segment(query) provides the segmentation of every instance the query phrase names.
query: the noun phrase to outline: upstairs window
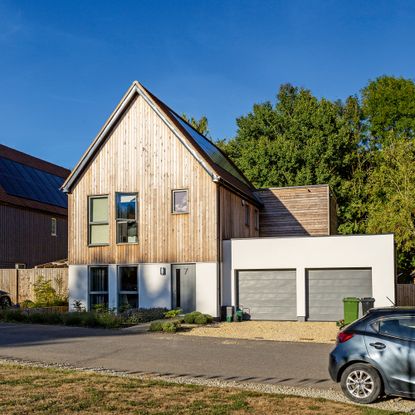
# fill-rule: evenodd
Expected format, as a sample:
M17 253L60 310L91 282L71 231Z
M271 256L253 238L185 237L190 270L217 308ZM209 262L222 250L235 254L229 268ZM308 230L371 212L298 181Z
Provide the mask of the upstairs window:
M109 244L109 233L108 210L108 196L95 196L89 198L89 245L105 245Z
M51 236L57 236L57 222L56 218L51 218Z
M173 190L172 193L172 213L180 214L189 212L188 197L188 190Z
M259 230L259 213L258 209L255 209L255 218L254 216L255 222L255 230Z
M116 209L117 243L138 243L137 209L137 194L125 193L116 193Z
M250 226L250 207L246 202L245 204L245 224L246 226Z

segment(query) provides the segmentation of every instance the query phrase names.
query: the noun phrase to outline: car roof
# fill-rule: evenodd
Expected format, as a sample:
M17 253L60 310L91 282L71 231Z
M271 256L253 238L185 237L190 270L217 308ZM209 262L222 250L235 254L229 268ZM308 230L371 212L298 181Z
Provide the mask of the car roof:
M414 314L415 316L415 307L405 307L402 306L398 307L390 307L374 308L369 310L370 315L382 315L389 314L387 315L393 314L391 315L400 314Z

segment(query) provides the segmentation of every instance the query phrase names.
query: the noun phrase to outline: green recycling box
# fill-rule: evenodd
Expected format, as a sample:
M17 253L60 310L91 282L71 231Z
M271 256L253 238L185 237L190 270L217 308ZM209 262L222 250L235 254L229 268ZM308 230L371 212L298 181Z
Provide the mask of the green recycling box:
M359 305L360 301L359 298L353 297L347 297L343 299L344 309L344 324L349 324L358 319L359 315Z

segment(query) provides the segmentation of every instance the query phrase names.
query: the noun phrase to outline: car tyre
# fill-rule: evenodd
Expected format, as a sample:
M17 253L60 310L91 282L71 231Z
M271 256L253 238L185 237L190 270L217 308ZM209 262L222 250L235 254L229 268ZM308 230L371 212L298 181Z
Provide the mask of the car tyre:
M357 363L346 368L341 377L341 387L347 398L356 403L367 404L375 402L378 399L382 392L383 387L381 378L377 370L368 364L361 363Z

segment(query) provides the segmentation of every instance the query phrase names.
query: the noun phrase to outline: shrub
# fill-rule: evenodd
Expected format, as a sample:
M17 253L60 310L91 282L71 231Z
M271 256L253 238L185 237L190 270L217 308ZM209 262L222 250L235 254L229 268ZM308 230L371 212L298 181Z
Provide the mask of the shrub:
M194 318L194 322L195 324L204 325L208 323L208 320L206 316L202 314L202 315L197 316Z
M0 320L6 322L27 322L27 314L23 313L21 310L17 309L3 309L5 310L0 310Z
M123 321L124 320L120 317L109 311L110 312L96 314L96 322L98 326L108 328L113 328L120 327Z
M195 318L201 315L202 315L202 313L195 311L190 313L189 313L184 316L184 322L187 324L194 324L195 322Z
M64 325L71 326L81 326L82 324L82 318L83 313L77 312L69 312L62 315L62 320Z
M164 317L167 319L175 318L176 317L183 312L182 311L181 309L173 309L164 313Z
M151 321L163 319L166 308L153 308L145 309L139 308L141 309L131 309L126 311L121 314L121 317L125 319L125 323L130 324L135 324L146 323Z
M52 286L52 281L46 280L43 276L39 276L34 284L35 301L34 306L39 307L58 306L67 305L67 298L62 295L57 293L55 289ZM58 279L58 286L60 283Z
M153 321L150 326L149 331L155 332L158 331L163 331L163 329L162 322L158 321Z
M179 321L175 320L171 321L163 322L162 325L163 332L175 333L180 328L180 324Z
M29 300L24 300L20 305L21 308L31 308L35 307L35 303L33 301Z

